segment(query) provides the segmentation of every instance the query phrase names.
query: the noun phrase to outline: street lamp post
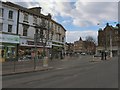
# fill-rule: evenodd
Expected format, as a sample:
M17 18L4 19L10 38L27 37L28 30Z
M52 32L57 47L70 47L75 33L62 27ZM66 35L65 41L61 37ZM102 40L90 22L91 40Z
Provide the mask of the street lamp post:
M40 40L40 35L39 30L40 26L37 25L35 28L36 28L34 36L34 42L35 48L35 52L34 65L34 69L36 69L36 62L38 58L37 57L37 44Z
M40 25L36 25L35 27L36 29L34 37L35 53L34 66L34 70L36 67L37 53L37 43L41 41L43 48L43 66L48 66L48 51L46 47L47 45L47 43L49 39L49 20L48 23L48 31L46 27L47 25L47 23L45 23L45 19L43 19L42 18L41 23Z
M112 59L113 54L112 56L112 32L110 30L110 56Z
M47 43L49 38L49 33L47 32L49 32L46 27L47 26L45 22L46 21L42 19L41 28L41 35L40 33L42 43L43 45L43 60L44 58L43 62L43 66L46 67L48 66L48 51L46 45L47 47ZM46 30L45 31L45 32L42 31ZM49 20L48 23L49 25ZM48 25L48 27L49 27L49 26ZM44 39L44 40L43 41L43 39Z

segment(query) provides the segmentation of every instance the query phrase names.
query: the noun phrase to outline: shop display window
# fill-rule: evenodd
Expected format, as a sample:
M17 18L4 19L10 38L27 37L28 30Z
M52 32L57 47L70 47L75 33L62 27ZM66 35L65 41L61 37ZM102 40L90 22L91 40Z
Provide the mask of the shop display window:
M8 46L6 50L7 53L6 54L7 58L15 58L16 50L14 46Z
M0 49L0 58L4 58L5 56L5 50L4 46L1 46Z

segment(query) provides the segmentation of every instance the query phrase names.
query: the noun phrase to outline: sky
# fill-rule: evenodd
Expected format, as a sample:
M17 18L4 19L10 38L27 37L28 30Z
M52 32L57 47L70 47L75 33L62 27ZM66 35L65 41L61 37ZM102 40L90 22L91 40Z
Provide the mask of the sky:
M42 13L46 15L49 13L51 13L52 17L52 19L61 24L67 30L66 33L66 42L70 42L72 43L75 41L79 40L79 39L81 36L84 41L86 37L87 36L91 36L97 41L98 32L99 28L104 28L107 22L111 25L114 26L117 24L118 20L118 0L18 0L3 0L6 1L10 1L28 8L39 6L42 7Z

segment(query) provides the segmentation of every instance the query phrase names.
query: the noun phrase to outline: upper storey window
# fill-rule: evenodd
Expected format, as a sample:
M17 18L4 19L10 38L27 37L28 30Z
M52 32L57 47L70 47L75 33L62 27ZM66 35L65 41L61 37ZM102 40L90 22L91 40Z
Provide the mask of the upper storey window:
M26 13L24 13L24 22L28 22L28 14Z
M13 11L10 10L8 16L9 19L13 19Z
M37 17L35 15L33 18L33 23L36 24L37 24Z
M4 9L2 8L0 8L0 17L3 17L4 11Z

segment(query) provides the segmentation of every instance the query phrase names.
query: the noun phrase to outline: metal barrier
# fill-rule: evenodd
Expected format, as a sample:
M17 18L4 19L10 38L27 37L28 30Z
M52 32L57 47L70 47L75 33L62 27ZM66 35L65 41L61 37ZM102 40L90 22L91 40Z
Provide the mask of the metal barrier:
M37 68L39 68L43 67L43 59L34 60L23 58L25 59L20 59L17 61L12 61L2 62L2 74L8 74L6 73L10 74L8 73L19 72L30 71L34 70L33 71Z

